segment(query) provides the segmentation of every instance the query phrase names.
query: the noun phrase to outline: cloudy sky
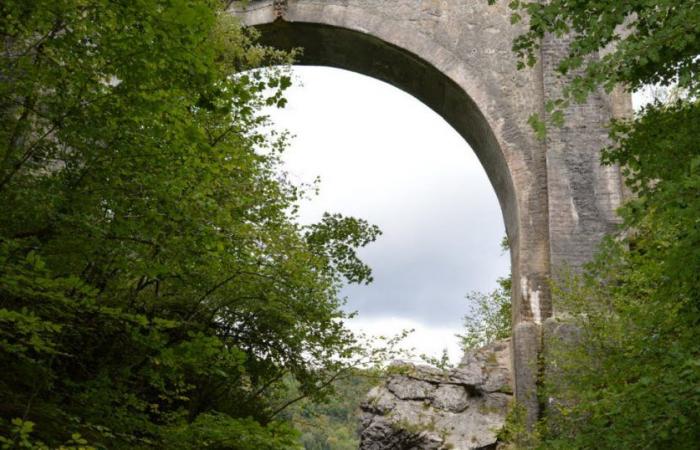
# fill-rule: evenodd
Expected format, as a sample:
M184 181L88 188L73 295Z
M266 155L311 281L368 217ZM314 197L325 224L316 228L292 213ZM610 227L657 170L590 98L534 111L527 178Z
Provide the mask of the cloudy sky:
M471 290L490 291L495 287L495 279L509 272L509 256L501 252L499 243L505 232L499 205L484 171L467 143L438 115L410 95L380 81L350 72L320 67L296 67L295 71L296 84L287 94L288 106L271 114L276 127L288 130L295 135L286 157L287 169L296 182L312 182L317 175L321 178L320 195L303 205L301 216L303 222L317 221L325 210L364 218L380 227L384 233L379 240L362 251L360 256L373 267L375 282L368 286L350 286L345 293L348 298L347 309L360 313L350 327L375 334L395 333L405 328L417 329L407 343L419 352L438 356L445 347L455 361L461 354L454 334L460 331L461 319L467 310L465 294Z

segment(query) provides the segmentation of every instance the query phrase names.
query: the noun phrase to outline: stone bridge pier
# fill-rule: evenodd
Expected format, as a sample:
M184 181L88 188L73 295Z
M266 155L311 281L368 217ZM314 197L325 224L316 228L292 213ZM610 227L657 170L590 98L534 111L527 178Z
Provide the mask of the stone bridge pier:
M229 10L246 24L260 28L263 42L282 48L304 48L299 64L330 66L354 71L389 83L416 97L444 118L467 141L480 160L497 195L511 247L513 286L513 362L515 396L527 408L530 422L536 418L539 410L536 393L539 355L542 344L542 326L558 312L552 302L548 280L564 267L578 268L590 258L603 235L613 230L617 222L615 211L622 201L623 187L619 169L599 165L599 151L607 142L606 124L612 117L627 113L631 107L630 95L597 93L584 104L573 105L565 110L566 124L549 132L547 141L538 140L527 121L532 113L543 113L546 100L556 98L565 80L556 77L554 69L567 50L566 38L546 37L536 67L518 71L511 47L513 39L525 29L511 24L507 0L488 7L486 0L250 0L245 7L234 4ZM440 159L440 149L424 149Z

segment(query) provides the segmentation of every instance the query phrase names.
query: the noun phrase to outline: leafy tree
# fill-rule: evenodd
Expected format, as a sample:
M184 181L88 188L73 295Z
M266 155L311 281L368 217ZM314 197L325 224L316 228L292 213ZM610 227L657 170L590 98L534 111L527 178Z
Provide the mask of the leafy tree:
M360 369L350 372L336 382L336 393L325 403L319 403L306 400L296 405L287 412L296 427L301 433L301 440L306 450L357 450L359 443L359 435L360 423L359 410L360 402L364 399L371 388L381 377L381 373L371 370Z
M277 168L286 136L266 136L261 107L285 104L283 93L291 78L276 65L290 62L292 56L255 44L255 32L242 28L222 10L220 1L8 0L0 3L0 205L0 387L0 446L14 448L32 442L54 448L60 445L91 445L97 448L181 448L278 449L299 447L297 435L278 415L289 403L288 377L294 378L301 396L323 397L331 390L328 381L365 350L344 326L339 290L343 282L368 283L372 272L356 256L355 249L374 240L380 231L361 220L328 214L319 224L304 228L296 224L294 213L302 190L288 182Z
M498 287L488 294L475 291L470 293L466 296L471 310L463 317L464 334L458 335L464 350L471 350L480 348L497 340L505 339L511 336L512 330L511 295L511 277L497 279Z
M684 94L669 103L654 102L629 119L611 123L611 144L603 153L603 164L620 164L634 198L619 211L624 222L618 235L606 240L594 262L579 276L566 277L554 288L559 301L571 315L566 320L574 324L569 338L553 343L547 363L553 376L546 381L545 394L550 413L542 425L540 448L581 448L698 448L700 437L697 425L700 421L700 350L700 219L700 105L698 101L700 52L700 3L693 1L645 1L609 2L554 0L546 3L511 1L517 21L521 12L529 16L528 31L514 42L514 48L523 58L523 64L534 63L541 38L547 33L562 34L571 33L571 51L557 69L571 80L560 99L547 106L552 111L584 98L599 86L609 90L618 85L630 91L649 84L674 85Z
M553 0L545 2L514 0L508 4L513 11L511 21L518 22L527 16L527 31L514 40L513 51L521 58L519 67L532 66L536 63L543 37L548 34L559 36L569 35L571 40L569 54L558 63L557 72L570 77L561 98L553 100L547 105L557 123L564 120L560 110L572 101L583 101L592 92L601 87L609 92L618 85L633 91L648 85L677 86L695 97L700 93L700 85L698 77L700 46L700 5L694 0L660 0L656 1L634 0L622 2L599 2L591 0ZM488 0L489 4L494 4L496 0Z
M700 422L700 397L696 388L700 383L700 354L697 343L700 338L700 278L700 198L700 175L696 168L700 160L697 144L699 136L696 124L700 122L700 108L695 100L649 106L635 121L615 124L612 131L617 144L606 152L606 161L623 161L628 172L628 183L638 196L622 209L626 234L606 242L596 260L582 277L573 277L557 288L559 301L574 315L570 319L576 326L576 339L553 343L551 364L557 368L547 394L559 401L557 412L549 418L546 444L552 448L611 448L696 448L700 440L697 427L691 425Z
M471 350L480 348L497 340L505 339L511 336L512 332L512 276L497 278L498 287L488 294L476 291L470 292L466 297L469 303L470 310L463 318L464 334L456 335L460 340L464 350ZM508 238L504 235L500 244L502 252L510 252L510 246Z

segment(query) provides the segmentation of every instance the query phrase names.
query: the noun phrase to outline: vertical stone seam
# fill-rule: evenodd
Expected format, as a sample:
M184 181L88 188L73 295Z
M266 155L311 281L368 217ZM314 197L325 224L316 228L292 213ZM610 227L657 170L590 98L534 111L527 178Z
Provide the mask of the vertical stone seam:
M549 182L548 160L549 146L546 136L544 139L537 138L540 142L541 157L543 161L543 171L542 175L545 179L544 188L544 198L546 217L545 225L547 229L546 232L545 247L546 256L544 277L546 277L546 282L550 283L552 276L551 238L550 219ZM545 55L541 44L539 51L540 55L538 67L539 77L539 89L541 89L541 97L542 101L539 113L541 119L546 121L546 110L547 94L545 78ZM551 289L547 287L544 300L544 313L541 318L542 322L554 315L554 309ZM542 311L542 304L540 308Z
M547 240L548 250L548 275L551 281L553 277L554 258L552 240L552 231L553 227L552 220L555 219L552 215L550 198L552 194L550 190L551 186L549 178L550 176L550 160L551 152L556 151L556 147L553 143L549 131L546 136L542 141L542 145L545 159L545 175L547 178L547 193L546 197L547 207L547 232L548 236ZM549 126L548 122L549 116L546 107L548 101L552 93L549 89L556 89L548 83L546 71L552 69L547 52L548 41L553 36L545 35L541 40L539 49L540 57L540 74L542 94L542 108L540 117L545 122L545 126ZM554 301L550 294L550 312L549 317L555 316Z

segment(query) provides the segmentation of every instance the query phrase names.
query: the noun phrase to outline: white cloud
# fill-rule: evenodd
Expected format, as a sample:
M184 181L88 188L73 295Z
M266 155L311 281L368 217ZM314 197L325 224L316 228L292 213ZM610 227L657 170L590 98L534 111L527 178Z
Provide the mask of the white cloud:
M444 346L452 341L451 353L456 352L456 339L452 337L461 324L461 317L467 309L463 295L471 290L491 291L497 277L508 274L509 257L501 254L499 243L504 231L499 204L482 167L467 143L439 116L410 95L377 80L341 70L315 67L296 67L295 72L304 86L294 86L288 93L288 108L271 112L273 122L296 135L285 158L292 180L309 183L317 176L321 177L321 194L303 206L300 218L305 222L316 221L325 210L364 218L380 226L384 233L377 242L362 250L361 255L374 269L375 281L373 285L347 288L348 309L357 310L363 327L396 328L398 323L410 323L417 331L413 340L420 351L437 357Z
M398 335L405 330L415 330L402 343L400 347L406 350L414 350L415 357L409 360L420 363L424 361L419 356L423 354L438 358L442 355L444 349L448 350L448 355L452 364L456 364L460 361L462 353L459 341L455 334L462 331L458 328L426 326L418 321L397 317L383 317L371 319L355 319L348 322L348 328L355 332L362 333L369 335L390 337Z

